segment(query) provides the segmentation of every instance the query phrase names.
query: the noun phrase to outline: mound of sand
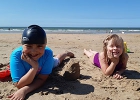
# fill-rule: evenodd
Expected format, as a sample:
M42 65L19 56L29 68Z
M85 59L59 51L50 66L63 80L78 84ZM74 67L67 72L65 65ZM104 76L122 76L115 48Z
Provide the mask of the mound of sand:
M61 72L61 75L67 80L73 81L79 78L80 76L80 68L79 61L77 59L73 58L71 59L70 60L67 64L66 64Z

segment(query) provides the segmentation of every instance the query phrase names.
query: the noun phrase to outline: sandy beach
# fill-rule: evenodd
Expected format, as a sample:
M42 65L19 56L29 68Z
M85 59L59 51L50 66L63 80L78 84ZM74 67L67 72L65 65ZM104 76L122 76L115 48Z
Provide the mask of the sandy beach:
M98 51L102 51L102 43L103 39L109 34L47 34L47 39L48 43L47 46L51 48L53 51L54 55L64 52L66 50L73 52L75 54L75 58L71 58L78 61L79 61L80 69L80 78L75 81L71 81L65 80L63 76L62 77L61 72L66 65L69 61L71 59L67 58L66 58L60 66L55 70L54 70L52 74L46 82L45 85L38 89L30 93L26 96L26 100L140 100L140 34L117 34L119 35L123 38L126 43L127 41L127 47L130 49L131 53L128 53L129 57L128 63L127 65L127 69L124 73L124 78L120 80L113 79L112 77L107 77L103 75L100 69L95 66L91 64L87 57L83 54L83 50L84 48ZM12 51L13 50L17 47L21 45L21 34L19 33L17 34L11 33L9 34L0 34L0 70L4 70L9 62L9 58ZM0 100L8 100L6 96L12 93L13 93L17 90L13 85L10 76L5 79L0 81Z

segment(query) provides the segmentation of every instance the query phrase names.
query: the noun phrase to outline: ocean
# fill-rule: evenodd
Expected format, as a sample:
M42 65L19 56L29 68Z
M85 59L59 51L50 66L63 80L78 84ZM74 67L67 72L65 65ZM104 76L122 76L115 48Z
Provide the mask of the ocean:
M51 34L55 33L56 34L61 34L59 33L66 34L72 34L70 33L75 34L99 34L110 33L112 29L113 34L114 33L120 33L127 34L136 33L140 33L140 27L43 27L43 29L47 32L45 33ZM26 27L0 27L0 33L22 33L23 31Z

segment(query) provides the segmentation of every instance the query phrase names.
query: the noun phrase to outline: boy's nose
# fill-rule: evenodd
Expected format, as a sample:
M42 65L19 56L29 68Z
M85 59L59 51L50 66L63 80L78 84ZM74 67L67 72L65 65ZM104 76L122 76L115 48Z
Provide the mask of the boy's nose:
M32 49L31 52L34 53L36 52L36 49Z

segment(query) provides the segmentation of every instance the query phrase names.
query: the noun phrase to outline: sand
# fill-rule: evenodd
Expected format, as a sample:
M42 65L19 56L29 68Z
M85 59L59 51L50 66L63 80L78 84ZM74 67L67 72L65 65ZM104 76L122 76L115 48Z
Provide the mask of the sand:
M30 93L26 96L26 100L140 100L140 34L117 34L120 35L127 43L127 47L130 49L131 53L128 53L129 57L128 63L127 65L127 69L124 73L125 78L124 78L120 80L113 79L112 77L107 77L103 75L100 69L95 66L91 64L87 57L83 54L83 50L84 48L98 51L102 51L102 43L103 39L109 34L47 34L48 41L48 45L53 51L54 55L56 55L65 51L66 50L73 52L75 54L75 58L71 58L73 59L78 62L78 63L80 67L80 76L78 80L72 81L67 80L64 78L62 73L70 61L72 59L66 58L60 66L53 71L49 78L46 82L45 85L38 89ZM21 34L14 34L9 33L11 34L0 34L0 69L3 70L9 62L9 57L12 50L21 45ZM0 100L8 100L7 95L11 94L17 90L13 85L9 76L5 80L1 80L0 83Z

